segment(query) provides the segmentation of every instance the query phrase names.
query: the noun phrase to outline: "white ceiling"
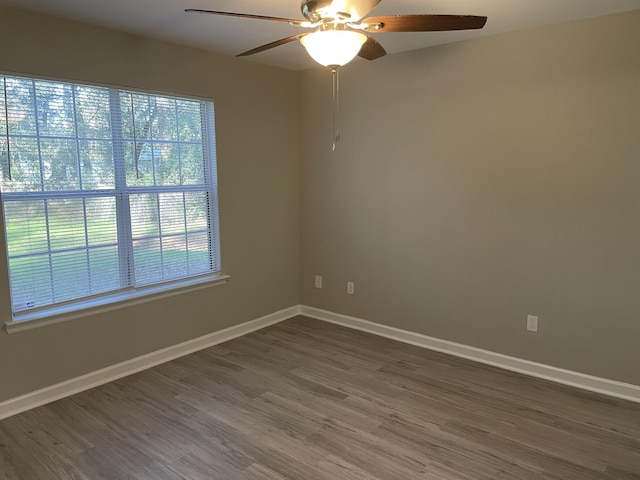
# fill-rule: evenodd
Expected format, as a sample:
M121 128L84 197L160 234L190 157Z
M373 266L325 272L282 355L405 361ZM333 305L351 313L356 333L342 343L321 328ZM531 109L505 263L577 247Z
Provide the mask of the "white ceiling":
M198 47L227 55L233 55L301 31L284 23L196 14L183 12L185 8L208 9L301 19L299 0L119 0L0 0L0 4L55 15L176 43ZM483 15L489 18L483 30L460 32L396 33L380 33L375 37L389 53L402 52L465 39L620 12L640 9L640 0L385 0L373 10L373 15L414 14L418 13ZM298 70L316 66L297 41L244 59L252 61Z

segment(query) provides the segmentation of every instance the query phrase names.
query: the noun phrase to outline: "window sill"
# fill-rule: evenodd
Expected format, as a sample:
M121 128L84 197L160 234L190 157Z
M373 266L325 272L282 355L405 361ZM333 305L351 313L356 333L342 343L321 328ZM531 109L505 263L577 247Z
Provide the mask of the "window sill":
M176 295L227 283L230 275L216 274L197 278L177 281L166 284L149 287L143 289L125 291L69 305L58 306L32 312L27 312L14 315L13 319L4 323L5 331L10 334L63 322L81 317L93 315Z

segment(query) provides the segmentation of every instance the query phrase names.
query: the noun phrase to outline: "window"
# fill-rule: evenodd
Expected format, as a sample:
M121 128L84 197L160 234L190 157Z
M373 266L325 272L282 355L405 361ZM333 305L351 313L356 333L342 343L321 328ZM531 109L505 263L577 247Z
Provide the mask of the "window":
M218 234L213 106L210 102L74 84L0 75L0 171L13 314L125 291L137 291L178 280L217 273L220 269Z

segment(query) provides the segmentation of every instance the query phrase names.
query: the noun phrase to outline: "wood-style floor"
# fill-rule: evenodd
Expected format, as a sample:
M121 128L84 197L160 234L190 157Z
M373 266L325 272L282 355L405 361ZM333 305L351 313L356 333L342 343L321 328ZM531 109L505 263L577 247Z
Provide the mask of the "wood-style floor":
M428 479L438 480L529 479L569 480L640 479L640 405L580 391L302 317L297 318L0 422L0 478L4 480L118 480L123 479L152 480L285 480L391 480Z

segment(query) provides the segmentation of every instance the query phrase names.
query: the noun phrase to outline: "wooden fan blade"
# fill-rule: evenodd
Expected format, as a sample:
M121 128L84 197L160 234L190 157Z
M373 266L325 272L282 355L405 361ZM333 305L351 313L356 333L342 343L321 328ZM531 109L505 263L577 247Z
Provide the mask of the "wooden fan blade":
M301 21L293 19L278 17L264 16L260 15L246 14L230 12L216 11L196 9L185 9L185 12L194 13L201 13L224 16L230 16L235 17L255 19L273 21L287 23L300 27Z
M303 33L291 36L266 44L236 55L238 57L247 56L268 50L294 41L308 34L309 33Z
M374 60L381 57L385 56L386 52L382 45L376 41L373 37L367 35L367 40L362 46L358 56L368 60Z
M365 19L361 24L370 26L364 29L371 32L417 32L479 29L483 27L487 21L487 17L482 16L460 15L440 15L419 14L415 15L402 15L371 17Z

